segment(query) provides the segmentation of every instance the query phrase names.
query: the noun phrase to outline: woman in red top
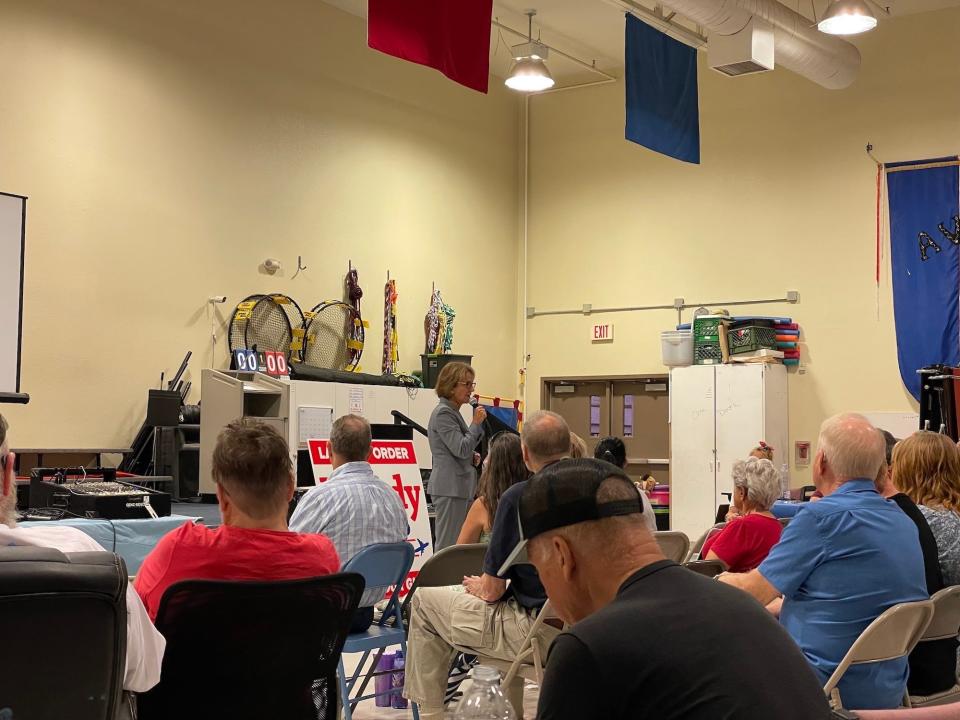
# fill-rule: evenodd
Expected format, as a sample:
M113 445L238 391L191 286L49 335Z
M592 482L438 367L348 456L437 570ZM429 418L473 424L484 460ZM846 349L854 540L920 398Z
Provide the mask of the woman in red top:
M733 468L734 491L733 500L739 516L706 541L701 551L701 558L709 560L720 560L730 572L747 572L759 566L771 549L780 539L782 527L770 510L780 493L780 481L776 469L770 460L751 457L744 461L738 461Z

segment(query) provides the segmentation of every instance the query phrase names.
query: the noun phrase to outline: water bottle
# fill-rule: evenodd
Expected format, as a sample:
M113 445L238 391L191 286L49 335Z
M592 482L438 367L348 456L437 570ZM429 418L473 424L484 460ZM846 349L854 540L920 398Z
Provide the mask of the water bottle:
M397 651L394 657L393 664L393 672L391 676L391 686L394 691L391 701L391 707L395 709L406 709L408 706L408 700L401 695L405 684L405 659L402 651Z
M453 720L516 720L516 715L511 705L502 692L499 685L500 674L497 670L489 666L478 665L473 668L471 675L472 685L460 701Z
M789 473L788 464L784 463L781 467L780 472L780 476L781 498L785 500L791 500L790 494Z

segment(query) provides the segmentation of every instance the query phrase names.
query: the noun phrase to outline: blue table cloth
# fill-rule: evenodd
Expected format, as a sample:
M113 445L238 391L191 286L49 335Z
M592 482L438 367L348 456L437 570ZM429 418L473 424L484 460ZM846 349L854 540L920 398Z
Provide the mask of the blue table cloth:
M129 576L136 575L145 557L156 545L165 534L187 522L194 522L199 518L180 515L172 515L155 519L120 519L116 520L71 518L55 521L59 524L78 528L98 542L105 550L118 553L124 559ZM28 521L17 524L22 527L49 526L52 521Z

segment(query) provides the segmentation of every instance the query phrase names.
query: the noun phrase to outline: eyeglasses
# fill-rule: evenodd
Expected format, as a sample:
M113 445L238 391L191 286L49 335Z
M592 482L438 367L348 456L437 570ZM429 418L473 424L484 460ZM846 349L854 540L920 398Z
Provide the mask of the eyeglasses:
M463 385L464 385L468 387L472 390L476 388L477 387L477 383L476 382L468 381L461 381L456 384Z

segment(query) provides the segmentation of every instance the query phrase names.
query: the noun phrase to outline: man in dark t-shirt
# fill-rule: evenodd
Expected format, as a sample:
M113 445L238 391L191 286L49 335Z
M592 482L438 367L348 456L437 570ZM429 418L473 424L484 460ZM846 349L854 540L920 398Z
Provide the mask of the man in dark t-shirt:
M760 717L781 720L826 720L831 712L821 687L797 645L770 614L751 597L685 569L664 558L654 538L641 521L642 504L633 484L621 470L603 461L584 459L558 462L527 481L518 506L522 538L516 553L525 547L557 612L571 627L553 642L539 699L538 720L656 718L660 720L753 720Z
M444 695L451 661L457 652L480 656L481 662L485 659L512 661L521 648L539 609L546 602L546 594L534 570L528 566L507 566L508 555L519 540L517 508L522 482L506 491L499 502L482 575L464 577L462 590L450 588L422 588L411 599L404 696L418 704L420 720L442 720ZM570 446L570 430L561 416L541 410L525 420L521 442L525 464L534 473L568 455ZM558 629L544 623L534 640L544 656ZM522 704L522 677L512 688L511 699Z

